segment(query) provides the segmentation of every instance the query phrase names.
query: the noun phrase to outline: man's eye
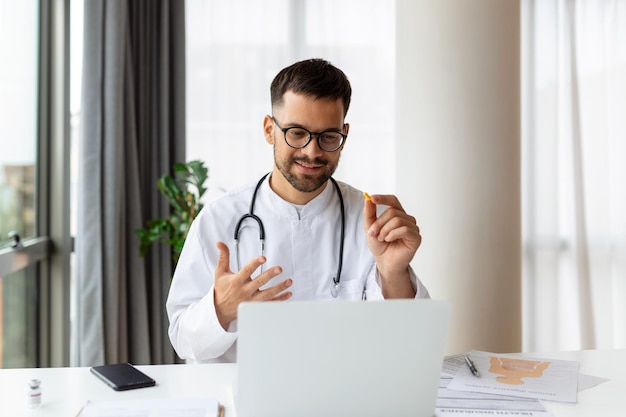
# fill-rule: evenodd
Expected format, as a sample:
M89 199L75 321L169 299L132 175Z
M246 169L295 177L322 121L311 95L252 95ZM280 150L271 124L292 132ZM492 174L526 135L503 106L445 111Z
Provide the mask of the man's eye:
M320 139L325 142L334 142L339 141L341 137L342 136L335 132L326 132L321 135Z
M295 139L302 139L308 137L308 133L305 131L301 129L290 129L288 132L289 136Z

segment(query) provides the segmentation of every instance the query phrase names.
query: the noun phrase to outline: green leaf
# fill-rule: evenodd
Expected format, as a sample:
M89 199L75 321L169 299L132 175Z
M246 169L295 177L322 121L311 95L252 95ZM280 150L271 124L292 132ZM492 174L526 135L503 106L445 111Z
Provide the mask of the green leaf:
M160 218L147 221L145 229L134 230L139 239L141 256L145 256L150 245L159 242L170 245L172 249L172 256L176 264L191 224L203 207L201 200L207 189L204 185L208 178L208 170L203 161L194 160L186 163L177 163L173 164L174 177L166 174L157 180L157 188L167 200L171 208L170 215L166 218Z

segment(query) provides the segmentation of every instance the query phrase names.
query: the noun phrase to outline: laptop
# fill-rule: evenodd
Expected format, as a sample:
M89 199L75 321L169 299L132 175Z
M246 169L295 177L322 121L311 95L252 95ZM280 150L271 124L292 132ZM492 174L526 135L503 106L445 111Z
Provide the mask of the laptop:
M389 300L385 301L302 301L241 303L238 314L237 379L234 388L235 405L237 417L369 417L393 416L432 417L434 412L450 317L450 304L446 301L422 300Z

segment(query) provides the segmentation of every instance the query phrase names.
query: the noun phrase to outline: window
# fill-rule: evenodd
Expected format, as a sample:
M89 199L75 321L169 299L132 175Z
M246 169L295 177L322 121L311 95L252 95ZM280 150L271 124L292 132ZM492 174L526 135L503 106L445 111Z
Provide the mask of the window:
M324 1L278 0L228 2L215 0L188 0L186 4L187 50L187 159L203 159L209 168L209 195L249 182L271 170L273 162L272 152L262 135L262 119L270 112L269 85L280 69L298 60L316 57L327 59L345 72L352 84L353 100L345 122L350 123L350 133L335 177L365 189L388 193L395 190L394 165L395 11L393 2L381 0L356 0Z
M67 167L67 141L66 54L67 27L65 3L36 0L0 0L0 53L2 60L0 67L0 191L0 367L67 366L68 329L67 294L71 245L67 218L69 195ZM55 241L55 253L51 251L50 240Z
M623 116L626 103L626 3L610 1L551 1L527 0L522 3L522 23L523 125L522 138L523 152L524 294L525 350L543 351L626 347L626 309L622 298L626 288L626 193L623 183L626 171L622 158L626 149L626 120Z
M3 253L18 242L37 236L36 209L36 183L38 107L38 94L39 6L36 0L15 1L0 0L0 54L3 58L0 67L0 141L0 248ZM32 366L36 365L37 327L37 292L36 267L31 267L13 272L6 268L0 269L0 367L17 367ZM4 262L8 265L8 256L3 256Z

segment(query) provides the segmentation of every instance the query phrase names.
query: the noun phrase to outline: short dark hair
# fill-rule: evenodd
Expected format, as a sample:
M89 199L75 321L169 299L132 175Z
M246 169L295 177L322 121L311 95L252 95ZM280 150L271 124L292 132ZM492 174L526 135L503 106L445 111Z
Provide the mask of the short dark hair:
M316 58L297 62L281 70L272 81L270 90L272 106L282 106L284 94L288 91L309 96L316 98L329 98L335 100L342 99L344 108L344 118L347 114L351 98L351 88L350 83L344 72L334 66L329 62L325 60Z

